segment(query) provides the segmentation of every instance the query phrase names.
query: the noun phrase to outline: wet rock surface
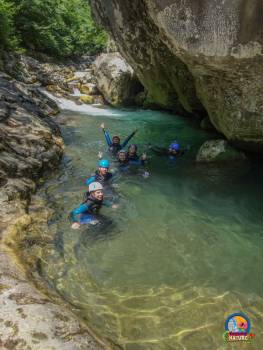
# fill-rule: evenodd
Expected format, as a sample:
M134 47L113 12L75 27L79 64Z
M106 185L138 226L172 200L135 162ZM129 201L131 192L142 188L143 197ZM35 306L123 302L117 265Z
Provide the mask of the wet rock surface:
M93 65L94 69L94 73L96 80L98 88L101 92L107 102L114 106L121 106L130 105L134 104L135 96L143 89L135 74L133 69L126 61L117 51L113 53L101 54L96 60Z
M38 350L55 349L105 349L109 347L103 342L85 325L72 313L68 305L63 304L62 300L43 283L40 289L36 288L32 272L36 268L35 261L26 267L20 256L22 238L27 236L32 222L32 216L28 215L28 207L31 200L31 196L36 190L37 184L41 176L47 171L54 171L58 165L62 156L64 147L59 128L55 121L54 117L59 111L58 107L55 102L45 95L39 87L44 84L39 79L39 63L32 59L29 70L25 64L24 70L11 71L16 68L10 60L10 70L0 74L0 271L0 326L0 349ZM57 82L55 74L53 81L50 73L49 78L51 83ZM16 73L20 73L21 82L15 79ZM32 245L35 243L31 240L28 244ZM41 235L36 240L41 242Z
M95 18L105 27L115 41L121 53L133 68L148 92L149 100L165 108L174 109L179 112L202 113L202 109L206 110L213 125L229 139L241 148L263 152L263 100L262 79L263 75L262 46L263 41L262 28L262 22L263 4L261 0L251 2L240 0L229 2L201 0L197 2L190 0L182 1L176 0L112 1L103 0L97 1L91 1Z
M26 271L17 258L13 251L17 237L23 237L31 223L31 217L25 214L17 218L17 212L8 214L13 226L1 233L3 234L0 245L0 264L1 268L0 281L0 298L1 312L0 321L1 325L0 338L0 345L1 349L37 349L41 350L48 349L105 349L99 340L95 340L96 336L91 336L91 331L74 316L70 309L57 297L44 293L39 290L30 282L30 272ZM18 202L11 202L17 205ZM9 251L9 246L12 247Z
M49 117L59 112L57 105L39 90L26 85L17 81L9 81L0 77L0 153L1 175L0 180L3 185L12 179L20 178L33 179L37 177L45 169L54 167L59 161L63 151L63 142L61 138L59 128L51 117Z
M196 160L199 162L235 162L246 161L247 159L244 153L233 148L227 141L222 139L217 139L219 140L210 140L205 142L201 147L197 155Z

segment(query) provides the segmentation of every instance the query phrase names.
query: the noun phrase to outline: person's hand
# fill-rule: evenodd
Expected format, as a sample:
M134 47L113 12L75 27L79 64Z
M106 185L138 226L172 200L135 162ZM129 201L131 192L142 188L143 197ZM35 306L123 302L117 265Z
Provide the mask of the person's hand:
M103 122L100 127L103 129L105 128L105 124Z
M143 174L144 179L145 178L148 178L150 175L151 174L147 171L146 170Z
M145 153L143 153L141 157L141 158L144 162L147 158L147 154Z
M100 151L99 150L98 157L100 159L104 158L103 157L103 153Z
M74 222L71 226L72 229L79 229L80 228L80 224L78 222Z
M113 204L112 207L112 209L118 209L119 207L119 205L117 204Z

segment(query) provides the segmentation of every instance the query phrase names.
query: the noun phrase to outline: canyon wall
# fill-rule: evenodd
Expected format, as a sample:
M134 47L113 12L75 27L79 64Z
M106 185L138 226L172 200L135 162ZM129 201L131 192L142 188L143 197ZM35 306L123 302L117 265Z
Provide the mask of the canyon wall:
M257 151L263 151L263 64L262 53L263 31L263 4L261 0L136 0L132 1L124 0L90 0L95 19L104 26L116 43L118 49L134 69L148 93L148 99L162 108L173 110L179 113L203 114L207 112L211 121L217 130L221 132L236 145L242 148Z

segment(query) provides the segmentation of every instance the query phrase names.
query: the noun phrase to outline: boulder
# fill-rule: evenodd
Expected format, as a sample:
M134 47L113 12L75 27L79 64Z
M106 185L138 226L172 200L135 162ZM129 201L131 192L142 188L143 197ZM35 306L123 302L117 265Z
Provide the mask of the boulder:
M102 95L95 95L93 96L94 100L94 104L106 105L104 104L106 104L104 99Z
M262 26L263 0L241 0L229 1L207 0L136 0L132 1L124 0L90 0L93 13L98 22L103 25L113 39L122 55L132 67L147 91L152 101L162 107L175 110L179 113L186 111L193 114L201 114L205 109L212 123L219 132L223 133L228 140L243 148L263 152L263 91L262 87L263 73L263 60L262 49L263 43Z
M94 95L98 95L99 92L97 86L95 84L89 83L85 83L87 84L80 84L80 88L79 89L82 94Z
M16 54L4 53L3 56L4 66L4 70L10 75L16 79L24 83L28 84L32 84L39 83L44 86L55 84L60 86L62 88L66 88L65 81L69 79L74 76L74 74L71 68L61 65L57 65L53 63L41 63L35 59L27 56Z
M48 97L37 88L31 87L19 82L0 79L0 165L1 169L5 174L6 178L13 177L21 177L34 178L42 172L44 168L53 168L58 163L63 151L63 142L61 138L59 128L49 116L56 114L59 110L55 102Z
M93 104L94 102L94 97L90 95L83 95L82 96L81 95L79 99L82 103L89 104Z
M240 151L232 147L226 140L222 139L219 139L215 140L210 140L205 142L200 148L196 158L197 162L235 162L246 161L247 159L243 152Z
M120 54L116 52L117 53L112 53L102 54L98 57L94 63L94 73L96 80L97 86L107 102L114 106L122 106L134 104L134 100L136 95L142 88L132 68Z

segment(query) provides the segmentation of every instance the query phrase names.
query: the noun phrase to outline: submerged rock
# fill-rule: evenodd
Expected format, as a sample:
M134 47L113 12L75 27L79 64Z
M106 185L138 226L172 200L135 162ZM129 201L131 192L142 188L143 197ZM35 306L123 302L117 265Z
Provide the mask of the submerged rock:
M262 0L247 1L241 0L232 1L202 0L197 1L193 0L137 0L133 1L123 0L110 1L106 0L91 0L92 9L96 19L104 26L114 40L120 52L133 68L147 91L152 101L164 108L174 109L180 112L200 113L205 108L215 128L238 146L257 151L263 151L263 95L262 82L263 78L262 33L262 22L263 4Z
M94 72L97 83L97 86L107 102L114 106L129 105L134 104L134 100L136 95L142 88L133 70L129 64L123 59L119 53L115 52L115 53L102 54L98 57L94 63Z
M233 162L246 161L247 159L243 152L240 151L232 147L227 141L222 139L217 139L219 140L210 140L205 142L200 148L196 158L197 162Z

